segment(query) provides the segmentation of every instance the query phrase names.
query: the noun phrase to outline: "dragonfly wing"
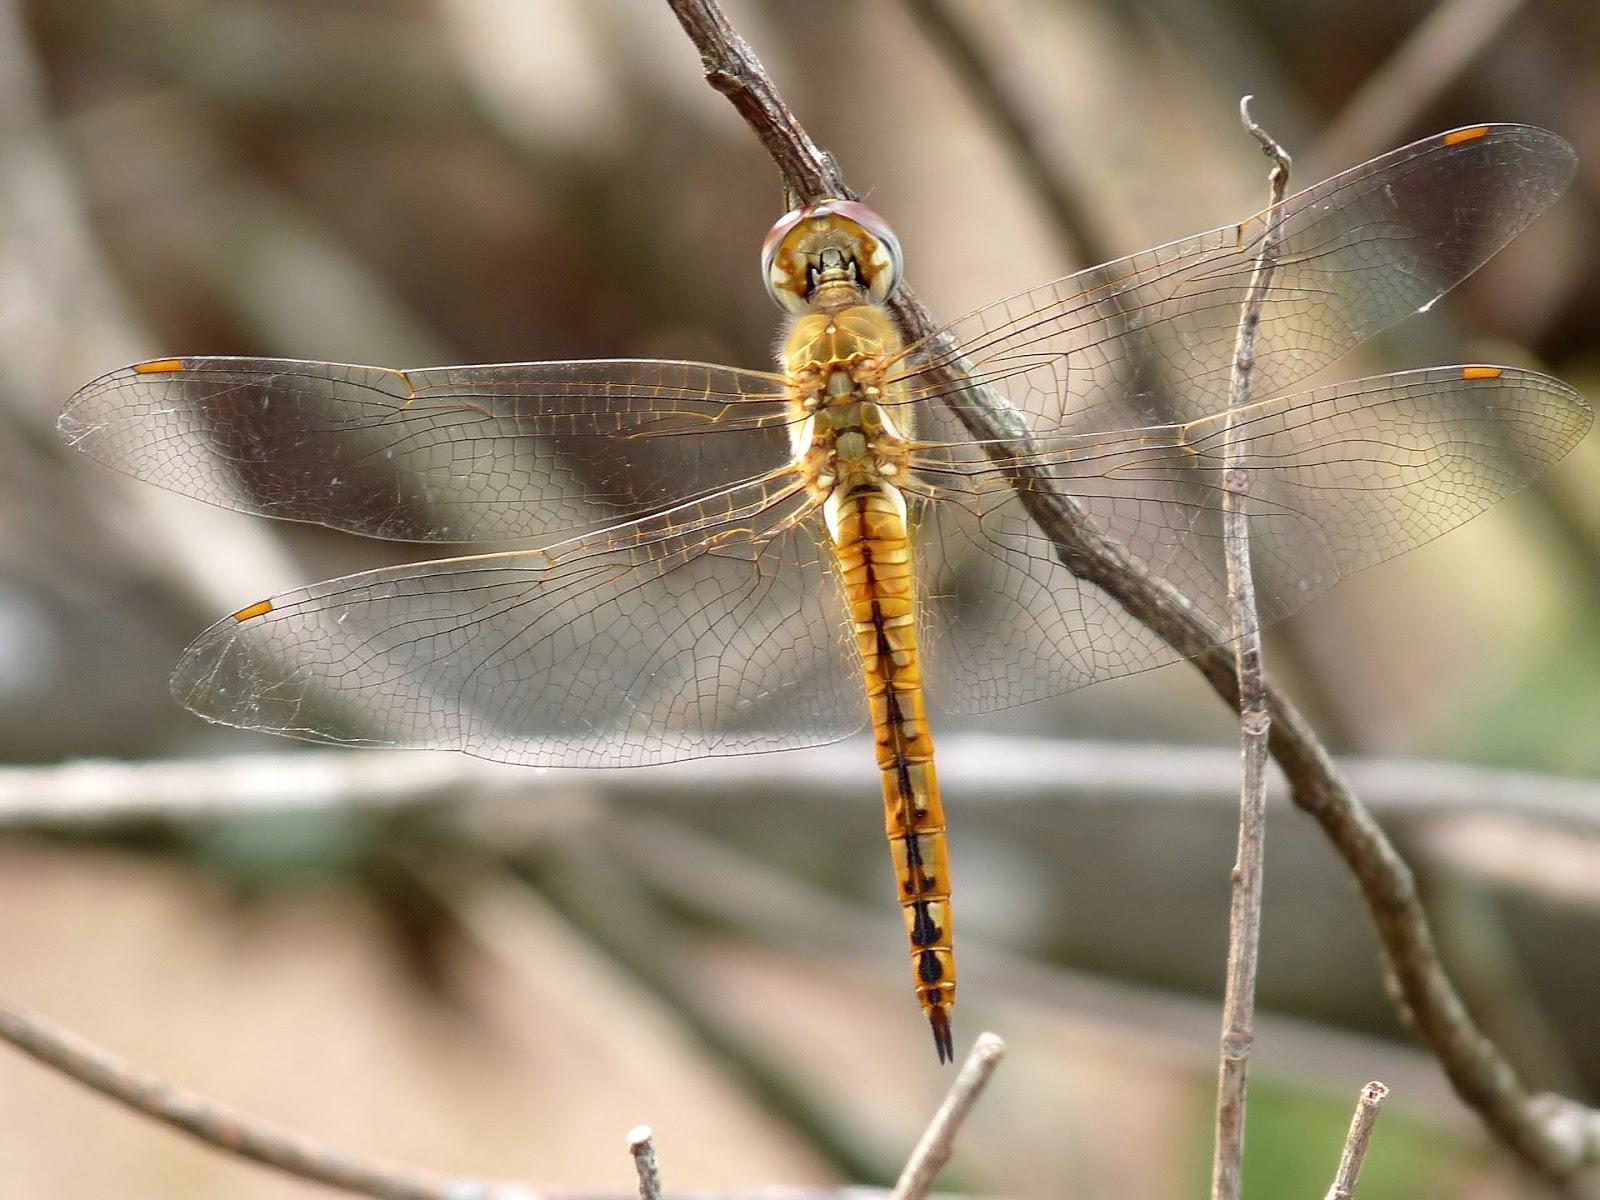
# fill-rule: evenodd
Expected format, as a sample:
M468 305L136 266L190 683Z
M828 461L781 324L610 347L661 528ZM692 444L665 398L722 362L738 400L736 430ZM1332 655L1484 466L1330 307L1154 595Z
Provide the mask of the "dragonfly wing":
M606 526L713 492L783 463L790 451L779 377L681 361L624 360L459 366L406 370L277 359L196 357L155 361L113 371L85 386L68 403L59 422L64 436L91 457L124 473L227 508L399 540L458 542L551 536Z
M548 766L620 766L820 744L855 732L867 716L840 588L829 574L812 502L795 480L782 478L751 482L667 513L536 551L514 551L387 568L290 591L216 623L185 652L172 683L184 704L212 721L323 742L450 749L508 762Z
M1555 379L1512 368L1456 366L1363 379L1247 406L1234 418L1234 454L1248 473L1247 509L1260 617L1264 623L1286 616L1343 578L1426 542L1481 513L1565 455L1589 431L1594 415L1582 396ZM933 600L934 696L959 711L990 711L1170 662L1177 656L1106 595L1064 568L1004 477L1004 465L981 459L981 448L958 444L922 451L917 463L933 494L923 508L923 592ZM1230 431L1225 414L1180 424L1113 434L1047 437L1027 460L1054 488L1075 498L1095 525L1151 573L1173 583L1219 630L1228 628L1222 534L1222 475Z
M1053 549L1015 498L998 492L955 498L947 494L920 506L917 521L919 584L926 627L924 672L929 698L938 707L953 713L986 713L1062 694L1092 683L1169 664L1180 657L1158 635L1129 615L1103 589L1080 579L1053 557Z
M1073 433L1194 419L1224 407L1239 315L1266 227L1264 213L1250 219L1086 270L995 303L952 323L944 333L907 350L909 401L920 406L916 424L924 434L954 439L959 428L941 404L924 403L952 392L951 384L918 376L919 366L967 366L973 379L994 387L1040 433ZM1367 338L1425 307L1469 275L1546 209L1563 192L1575 169L1574 151L1561 137L1526 125L1490 125L1426 138L1317 184L1283 202L1277 266L1262 306L1255 369L1257 395L1273 395L1321 368Z

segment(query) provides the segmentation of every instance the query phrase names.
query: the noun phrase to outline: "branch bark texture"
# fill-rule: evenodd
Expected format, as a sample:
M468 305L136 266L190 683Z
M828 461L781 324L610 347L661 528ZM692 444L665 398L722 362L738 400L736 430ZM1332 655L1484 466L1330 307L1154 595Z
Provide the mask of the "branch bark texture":
M1352 1200L1378 1117L1389 1093L1388 1087L1381 1082L1373 1081L1366 1084L1360 1095L1341 1155L1334 1181L1324 1200Z
M1261 313L1277 263L1280 238L1279 215L1291 164L1285 151L1250 118L1248 96L1241 103L1241 120L1274 163L1270 178L1266 231L1240 317L1231 373L1223 481L1224 546L1236 673L1239 683L1241 774L1238 849L1232 876L1229 935L1214 1140L1212 1195L1215 1200L1237 1200L1240 1194L1245 1127L1249 1056L1253 1047L1255 999L1263 899L1266 822L1266 768L1270 722L1266 696L1260 626L1250 554L1247 468L1237 460L1233 437L1236 422L1251 402Z

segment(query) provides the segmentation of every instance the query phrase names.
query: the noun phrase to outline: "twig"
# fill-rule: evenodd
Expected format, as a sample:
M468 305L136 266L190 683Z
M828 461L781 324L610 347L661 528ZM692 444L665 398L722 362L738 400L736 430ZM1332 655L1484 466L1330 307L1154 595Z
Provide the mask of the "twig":
M570 790L572 783L454 754L369 751L296 751L131 763L94 760L44 766L0 768L0 827L79 827L128 820L199 820L264 813L405 808L486 796L521 795L529 792Z
M816 145L778 92L759 59L733 27L714 0L667 0L668 5L701 55L706 81L730 101L765 147L778 168L796 206L827 198L857 198L847 187L833 158Z
M1272 752L1290 783L1295 802L1317 820L1352 873L1373 916L1403 1015L1440 1061L1460 1096L1510 1148L1549 1180L1564 1184L1600 1157L1600 1149L1572 1135L1568 1126L1548 1121L1499 1049L1475 1026L1445 972L1405 863L1344 780L1302 716L1285 697L1268 687ZM948 383L957 418L1001 461L1020 463L1006 469L1021 502L1069 570L1101 589L1193 663L1230 706L1238 705L1238 680L1226 633L1201 616L1174 586L1147 573L1120 547L1099 532L1072 498L1060 492L1036 460L1027 422L990 389L975 384L950 363L928 369L933 381ZM710 0L667 0L709 64L717 64L713 84L733 99L798 196L849 195L830 159L825 161L803 131L762 70L746 70L738 79L728 78L755 58ZM913 339L940 337L940 328L909 288L900 288L890 306L906 334Z
M976 1040L967 1058L941 1104L910 1155L891 1193L891 1200L923 1200L952 1155L954 1140L1005 1053L1005 1044L995 1033L983 1032Z
M392 1165L375 1163L279 1129L170 1084L128 1064L70 1032L38 1016L0 1007L0 1039L101 1094L190 1136L219 1151L277 1169L292 1176L380 1200L536 1200L538 1193L522 1185L438 1176Z
M1239 698L1242 773L1237 857L1232 876L1229 935L1215 1127L1212 1186L1213 1200L1238 1200L1245 1130L1249 1056L1253 1046L1255 998L1263 893L1266 804L1265 778L1270 720L1266 699L1259 619L1249 548L1248 472L1236 456L1233 436L1235 416L1251 403L1257 339L1263 307L1277 263L1280 234L1279 214L1290 170L1289 155L1251 119L1248 95L1240 103L1241 122L1275 164L1270 175L1266 230L1240 316L1232 366L1223 479L1224 546Z
M1380 1081L1368 1082L1360 1094L1343 1149L1334 1181L1324 1200L1351 1200L1355 1190L1376 1122L1389 1093L1388 1087Z
M634 1160L638 1180L640 1200L662 1200L662 1189L659 1165L653 1141L653 1133L650 1125L639 1125L628 1133L629 1150Z

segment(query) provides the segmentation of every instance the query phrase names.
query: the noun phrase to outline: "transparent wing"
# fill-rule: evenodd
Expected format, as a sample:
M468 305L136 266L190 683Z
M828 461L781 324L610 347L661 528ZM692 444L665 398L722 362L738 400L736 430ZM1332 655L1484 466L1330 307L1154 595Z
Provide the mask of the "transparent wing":
M459 366L407 370L276 359L197 357L144 363L105 374L76 393L59 419L63 436L92 458L127 474L224 507L396 540L457 542L545 536L601 527L717 491L786 462L790 450L778 376L681 361L628 360Z
M1366 379L1251 405L1236 415L1234 453L1248 473L1247 509L1261 621L1282 618L1348 575L1429 541L1487 509L1565 455L1589 430L1594 416L1581 395L1554 379L1509 367L1445 367ZM1004 478L1005 465L989 461L975 443L923 448L915 462L928 493L919 510L922 586L931 611L930 674L934 699L957 711L993 711L1170 662L1178 655L1101 591L1062 566ZM1222 630L1227 628L1221 504L1227 425L1223 414L1179 424L1108 434L1046 437L1026 460L1059 490L1076 498L1096 525L1153 574L1169 581Z
M1072 433L1193 419L1224 408L1237 321L1265 229L1263 214L1235 226L1227 226L1099 266L999 301L958 320L906 354L907 403L917 405L916 428L928 435L954 440L960 428L934 399L952 390L947 384L918 377L920 365L967 366L973 378L997 389L1039 433ZM1485 262L1560 196L1576 168L1572 147L1552 133L1522 125L1490 125L1438 135L1386 154L1292 196L1283 204L1279 261L1261 311L1255 393L1272 395L1328 364L1356 344L1430 304Z
M751 482L650 518L539 550L468 557L377 570L288 592L217 623L188 648L173 677L173 691L189 708L213 721L318 741L460 750L491 759L545 766L619 766L819 744L847 735L863 725L866 711L840 589L829 573L811 502L796 480L778 477Z

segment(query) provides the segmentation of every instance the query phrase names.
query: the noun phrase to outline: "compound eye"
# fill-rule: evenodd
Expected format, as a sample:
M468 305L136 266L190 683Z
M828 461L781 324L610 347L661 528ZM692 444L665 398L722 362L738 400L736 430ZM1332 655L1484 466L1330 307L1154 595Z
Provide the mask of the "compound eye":
M795 314L806 311L810 287L808 263L793 244L786 245L795 229L812 214L813 209L801 208L787 213L777 221L764 239L761 255L761 268L764 285L772 299L782 308Z

